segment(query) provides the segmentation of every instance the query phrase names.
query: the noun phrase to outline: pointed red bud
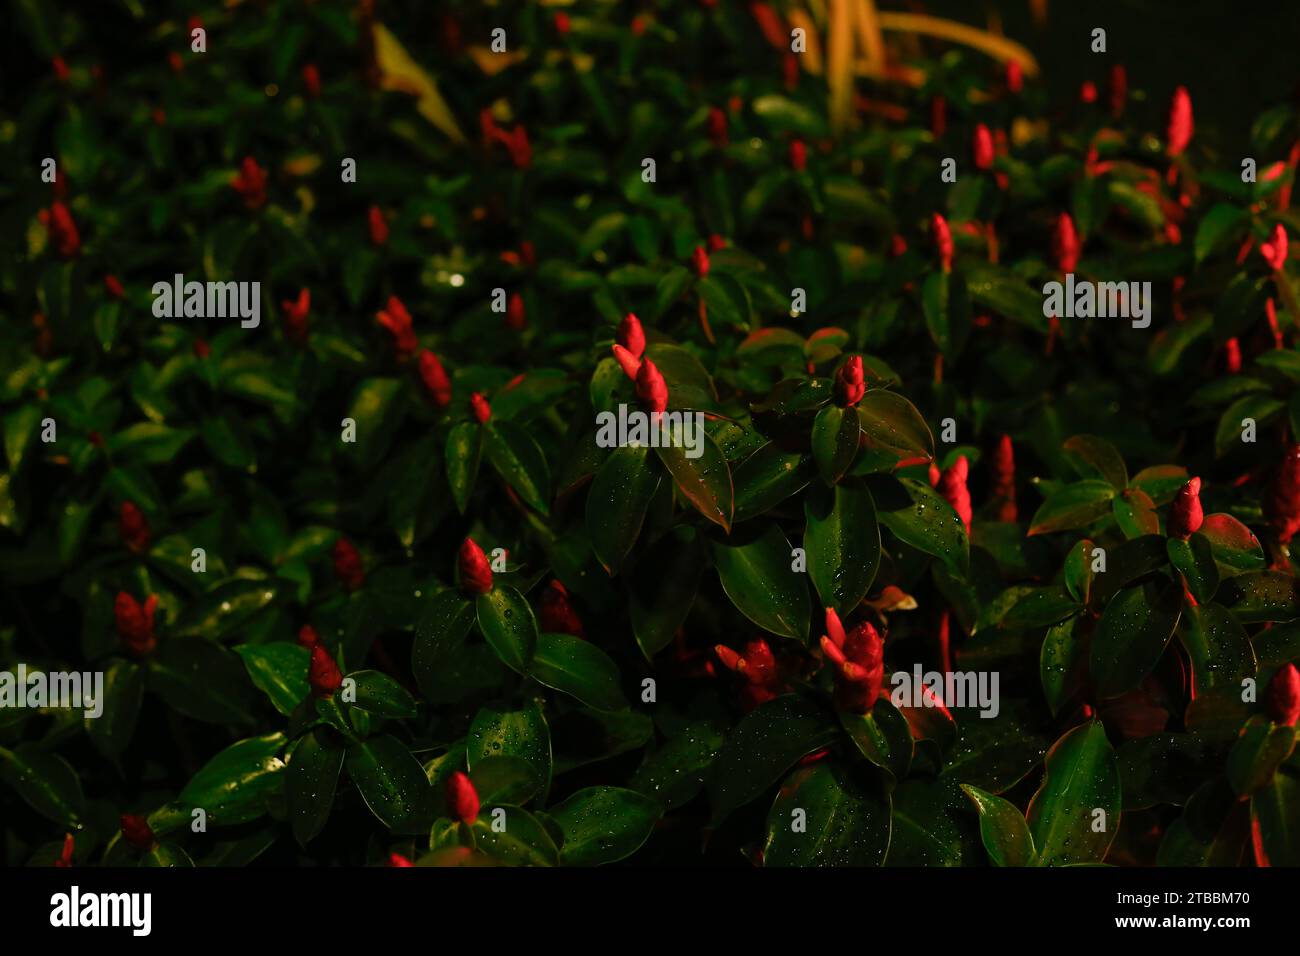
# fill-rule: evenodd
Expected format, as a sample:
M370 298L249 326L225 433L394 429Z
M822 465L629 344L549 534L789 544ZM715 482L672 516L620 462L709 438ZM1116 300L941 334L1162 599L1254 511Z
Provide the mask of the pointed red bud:
M964 455L958 458L952 466L942 472L938 489L940 493L953 508L962 522L968 534L970 530L972 515L971 497L966 484L969 472L969 461Z
M837 369L834 386L834 399L837 405L844 407L850 407L855 405L861 400L865 393L863 362L860 355L852 355Z
M706 250L702 247L697 246L693 253L693 267L697 277L702 279L708 275L710 264L709 256Z
M636 394L644 409L651 413L658 413L666 410L668 402L668 389L662 375L652 361L647 358L640 362L635 383Z
M641 322L634 313L629 312L620 323L616 337L616 342L635 358L639 359L644 352L646 343L645 335Z
M1264 512L1282 544L1288 543L1300 529L1300 445L1292 445L1288 449L1264 499Z
M418 369L421 381L437 409L444 409L450 404L452 397L452 383L436 354L426 349L420 352L418 359Z
M797 172L802 172L806 170L807 154L806 144L801 139L794 139L789 146L789 159L792 169Z
M581 620L572 606L568 593L563 584L557 579L553 579L543 593L541 599L539 622L542 631L548 633L562 633L584 638L585 634Z
M470 779L464 772L455 771L448 778L446 784L446 802L448 811L451 817L467 825L472 825L477 818L480 808L479 797Z
M1169 157L1177 156L1183 152L1192 139L1194 126L1190 95L1185 87L1179 86L1174 93L1170 109L1167 133L1167 150Z
M1173 502L1167 524L1168 537L1184 539L1201 528L1204 516L1199 496L1202 480L1198 477L1192 477L1178 493Z
M994 146L991 132L986 124L981 123L977 125L974 132L972 148L974 166L980 170L987 170L992 168L994 161Z
M946 272L951 271L954 249L950 228L945 218L940 213L935 213L932 218L931 225L932 238L938 255L941 268Z
M328 650L320 642L310 646L310 658L308 680L312 695L318 698L330 698L341 685L343 677L338 665Z
M139 658L144 657L156 648L156 638L154 632L154 617L158 602L157 595L151 595L142 605L131 595L123 590L116 597L114 606L115 624L120 644L128 655Z
M396 852L391 852L386 862L386 866L392 868L403 868L414 867L414 863L406 857Z
M1076 268L1080 255L1080 246L1072 217L1066 212L1061 212L1058 216L1053 237L1053 250L1059 270L1064 273L1072 273Z
M1276 723L1288 726L1294 726L1300 716L1300 673L1294 664L1288 662L1275 673L1266 690L1263 703L1268 717Z
M148 551L151 541L151 534L149 525L145 516L133 502L126 501L121 504L119 518L119 536L128 549L138 554Z
M1015 60L1008 60L1006 64L1005 71L1006 85L1009 92L1013 94L1019 94L1023 88L1023 68L1019 61Z
M508 328L517 331L524 329L527 324L527 320L524 299L520 293L514 292L509 296L506 315L506 324Z
M483 549L470 537L465 537L459 551L459 565L461 588L469 594L485 594L493 589L493 575L489 561Z
M360 588L364 582L365 574L360 554L352 543L343 536L336 540L333 551L333 562L336 576L346 590L354 591Z
M1260 251L1270 267L1275 271L1281 271L1286 263L1288 252L1288 235L1282 223L1277 223L1269 239L1260 245Z
M305 648L309 648L319 643L319 637L315 629L311 625L305 624L300 628L297 637L297 644Z
M138 851L147 852L153 848L156 842L155 835L144 816L133 814L121 814L120 823L122 837L127 844Z
M368 208L368 226L370 241L375 247L382 247L387 244L389 233L389 228L382 210L379 206L373 205Z
M480 424L486 424L491 418L491 408L489 402L479 392L471 393L470 400L471 411L476 421Z

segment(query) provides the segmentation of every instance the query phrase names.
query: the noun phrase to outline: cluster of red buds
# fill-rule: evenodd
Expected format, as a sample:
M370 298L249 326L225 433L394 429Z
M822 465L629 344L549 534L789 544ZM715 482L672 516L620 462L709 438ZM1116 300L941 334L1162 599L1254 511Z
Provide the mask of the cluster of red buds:
M741 676L744 680L741 691L742 701L747 711L784 693L784 684L776 658L766 641L760 637L749 641L745 647L743 655L722 644L717 645L714 650L721 663L728 669Z
M499 127L488 108L484 108L480 113L480 125L484 147L490 149L492 145L499 143L505 147L515 167L521 170L530 168L532 156L531 146L527 131L523 125L518 125L508 132Z
M644 332L638 318L629 312L620 325L612 351L615 358L627 377L634 382L637 397L645 410L652 413L660 413L666 410L668 403L668 388L662 375L652 361L644 355L646 342Z
M365 577L365 571L360 554L354 545L345 537L341 537L336 540L333 551L333 560L335 575L344 588L349 591L356 591L363 585Z
M126 501L121 504L119 514L119 536L128 549L138 554L146 552L149 548L151 541L151 531L146 518L139 508L132 502Z
M846 633L837 613L831 608L826 608L826 634L821 637L821 649L835 668L835 696L837 706L846 713L866 714L871 711L880 694L884 676L883 653L883 640L870 622L863 621Z
M331 698L342 684L343 676L334 658L325 646L318 641L309 645L310 657L308 672L308 680L311 692L314 697L324 699Z
M493 590L493 574L490 563L483 549L470 537L466 537L459 550L458 559L461 586L462 590L471 595L485 594Z
M154 632L154 619L159 600L156 595L150 595L142 605L131 595L124 591L117 594L114 605L115 624L120 644L124 651L133 657L141 658L152 652L156 646L156 638Z
M392 337L394 351L399 359L403 360L414 354L420 346L413 329L413 320L403 303L395 296L390 296L386 303L385 308L378 311L376 315L378 323L388 330Z
M267 175L265 170L261 168L253 157L248 156L243 159L239 171L231 180L231 187L240 197L247 208L253 211L260 208L267 202Z

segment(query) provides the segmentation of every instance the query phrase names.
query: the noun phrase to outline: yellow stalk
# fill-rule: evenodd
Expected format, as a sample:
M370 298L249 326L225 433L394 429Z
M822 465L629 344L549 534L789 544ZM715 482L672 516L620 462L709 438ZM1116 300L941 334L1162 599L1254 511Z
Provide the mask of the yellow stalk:
M1015 42L958 22L922 14L889 12L878 14L881 30L922 34L948 40L977 49L996 59L1003 61L1013 60L1018 61L1027 77L1037 75L1039 68L1036 60L1026 48Z

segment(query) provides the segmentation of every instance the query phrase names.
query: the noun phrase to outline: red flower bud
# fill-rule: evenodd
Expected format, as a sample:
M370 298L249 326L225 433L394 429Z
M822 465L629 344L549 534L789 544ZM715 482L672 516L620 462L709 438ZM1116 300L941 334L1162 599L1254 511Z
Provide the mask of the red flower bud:
M640 359L635 356L626 348L616 342L612 347L613 355L628 378L635 381L640 367Z
M506 316L506 324L508 328L518 331L526 327L526 317L525 304L521 294L516 292L509 295Z
M697 277L702 279L708 275L710 266L709 255L703 247L697 246L693 253L693 267Z
M1005 71L1006 85L1009 92L1013 94L1019 94L1023 88L1023 68L1019 61L1015 60L1008 60L1006 64Z
M436 354L426 348L420 352L418 359L418 368L420 377L427 391L438 409L445 409L450 403L452 396L452 383Z
M493 573L488 559L482 548L471 537L466 537L458 552L461 589L471 594L485 594L493 590Z
M360 588L364 582L365 574L360 554L354 545L347 538L341 537L336 540L333 551L333 559L335 574L345 589L349 591L354 591Z
M1285 347L1284 336L1277 318L1276 309L1274 301L1271 297L1266 300L1265 310L1266 312L1266 318L1269 325L1276 349L1282 349Z
M749 11L757 23L767 42L775 48L781 50L789 49L790 42L790 34L780 16L771 5L760 0L753 0L749 4Z
M999 500L998 520L1005 522L1015 522L1018 516L1015 492L1015 467L1013 446L1009 435L1003 434L993 456L991 465L993 496Z
M198 359L207 359L211 353L211 349L210 344L204 339L200 338L195 340L192 347L193 353Z
M167 56L168 67L176 74L183 72L184 66L184 61L180 54L175 51L170 51Z
M1292 445L1288 450L1264 500L1264 512L1282 544L1288 543L1300 528L1300 445Z
M635 358L639 359L644 352L646 342L643 328L637 316L633 313L629 312L621 322L616 337L618 344Z
M716 147L725 147L728 143L728 123L726 115L722 109L715 107L710 107L708 114L708 133L711 143Z
M834 399L836 404L842 407L850 407L856 405L865 394L864 373L861 355L853 355L837 369L834 384Z
M63 57L56 56L51 59L51 67L57 81L61 83L65 83L69 80L70 73L69 69Z
M284 312L284 321L286 336L295 343L302 344L307 341L308 333L308 318L310 310L310 290L306 288L301 288L296 300L282 300L282 308Z
M879 696L883 680L883 641L870 622L862 622L846 634L835 612L827 608L827 629L829 633L821 638L821 647L825 655L835 668L835 694L837 707L849 713L865 714L870 712Z
M321 83L319 70L315 64L305 64L302 70L302 77L305 91L307 96L314 99L319 97L321 92Z
M966 484L969 472L969 463L964 454L956 460L953 465L943 471L940 478L938 489L943 498L952 506L969 534L971 525L972 515L971 497Z
M476 421L480 424L485 424L491 419L491 407L487 400L480 394L476 392L471 394L470 399L470 404L472 413Z
M1120 64L1116 64L1111 67L1109 78L1109 104L1113 116L1118 117L1122 114L1126 104L1127 94L1127 77L1126 68Z
M388 224L380 207L376 205L371 205L368 210L368 227L371 244L377 247L384 247L388 241L389 231Z
M896 258L900 257L906 253L908 249L908 245L906 239L900 234L895 233L891 238L889 252L890 258Z
M455 771L447 779L445 792L447 808L451 818L468 825L474 824L480 809L479 797L470 779L464 772Z
M992 168L994 161L994 148L992 136L988 126L982 123L977 125L974 132L972 149L974 165L978 170L987 170Z
M551 581L541 596L540 624L541 630L548 633L564 633L585 639L584 629L580 619L570 603L567 591L557 578Z
M789 159L792 169L797 172L802 172L806 170L807 153L806 146L802 140L796 139L789 144Z
M1199 495L1202 480L1198 477L1192 477L1178 493L1172 505L1167 525L1167 532L1169 537L1185 539L1201 527L1204 517Z
M319 637L315 629L310 624L304 624L300 629L297 636L297 641L298 645L305 648L309 648L319 643Z
M1170 109L1167 133L1167 150L1169 157L1177 156L1185 150L1193 135L1193 121L1192 106L1189 93L1185 87L1179 86L1174 93Z
M73 857L75 846L73 835L70 833L66 833L60 856L53 862L53 866L59 868L69 868L73 866Z
M719 252L727 247L727 240L723 237L715 233L709 235L707 243L709 252Z
M391 333L393 340L393 345L399 359L404 359L415 353L419 346L418 340L413 330L413 320L403 303L395 296L390 296L384 308L377 313L377 321Z
M261 168L253 157L248 156L243 159L238 173L231 180L232 189L240 196L245 206L251 210L259 209L267 200L267 180L266 171Z
M555 14L554 21L556 32L562 37L568 35L571 29L571 24L569 16L565 12L561 11Z
M387 860L386 866L391 868L394 867L399 868L414 867L413 862L404 856L396 852L391 852Z
M55 201L48 210L42 210L39 217L41 222L45 225L59 255L64 258L71 258L78 253L81 243L78 229L67 206L62 201Z
M1275 673L1266 690L1263 703L1268 717L1275 723L1288 726L1294 726L1300 716L1300 673L1294 664L1288 663L1282 667Z
M137 658L143 657L152 652L156 646L156 638L154 632L154 617L158 602L157 595L151 595L142 606L132 595L123 591L116 596L114 607L115 623L120 644L126 653Z
M308 680L312 695L318 698L331 698L341 685L343 679L341 671L333 657L323 644L317 643L310 646L310 658Z
M1086 81L1082 83L1080 90L1080 101L1085 104L1091 104L1096 102L1098 98L1098 91L1096 85L1093 81Z
M950 228L945 218L940 213L934 213L931 223L932 238L938 254L941 267L946 272L951 271L954 248Z
M125 842L133 848L141 852L147 852L153 849L156 843L155 835L144 816L132 814L121 814L120 819L121 835Z
M651 413L659 413L666 410L668 402L668 388L660 372L650 359L646 358L640 363L635 382L635 391L644 409Z
M103 280L105 289L111 297L120 300L124 299L126 294L123 285L115 275L107 274Z
M746 682L741 693L747 711L781 694L784 688L776 658L765 640L760 637L748 642L742 655L724 645L716 645L714 650L723 666L743 677Z
M148 550L151 542L151 533L146 517L134 503L129 501L124 501L121 505L119 515L119 535L124 544L132 551L136 553L142 553Z
M1057 263L1058 268L1064 273L1072 273L1076 268L1080 255L1080 246L1072 217L1066 212L1062 212L1058 215L1053 240L1053 250Z
M1239 374L1242 367L1242 355L1239 340L1234 337L1226 341L1224 347L1224 361L1225 371L1231 375Z
M1288 235L1282 223L1277 223L1268 241L1261 244L1260 251L1273 271L1282 271L1288 255Z

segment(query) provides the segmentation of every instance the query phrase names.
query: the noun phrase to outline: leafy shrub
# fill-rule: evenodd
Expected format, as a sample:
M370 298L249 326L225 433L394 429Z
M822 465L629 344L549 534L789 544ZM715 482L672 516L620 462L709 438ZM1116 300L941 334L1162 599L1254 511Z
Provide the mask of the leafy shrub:
M570 864L697 860L708 827L707 859L780 865L1296 864L1300 761L1294 752L1300 599L1288 546L1300 517L1295 294L1285 247L1300 132L1291 106L1264 112L1249 143L1258 181L1200 160L1186 90L1128 91L1122 67L1050 113L1030 56L1002 41L977 40L1016 65L922 38L905 66L846 84L825 25L796 6L677 0L634 15L611 3L499 5L222 5L155 23L129 3L100 21L16 3L30 48L27 82L6 96L0 156L21 184L5 187L6 300L0 384L7 469L0 478L5 668L104 673L103 710L0 709L0 792L8 862ZM1152 323L1044 316L1042 286L1076 271L1080 279L1152 283ZM158 316L154 285L186 281L260 281L260 320ZM699 458L678 447L601 447L598 415L620 409L705 415ZM981 708L895 694L896 676L955 671L997 684ZM809 30L807 53L787 53L790 25ZM45 156L57 160L57 181L32 189Z

